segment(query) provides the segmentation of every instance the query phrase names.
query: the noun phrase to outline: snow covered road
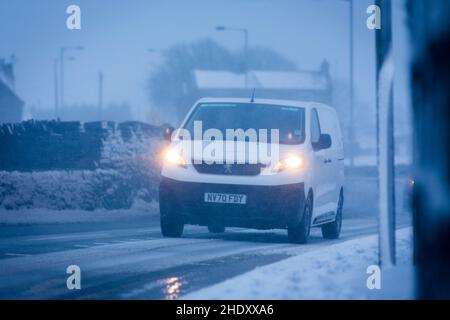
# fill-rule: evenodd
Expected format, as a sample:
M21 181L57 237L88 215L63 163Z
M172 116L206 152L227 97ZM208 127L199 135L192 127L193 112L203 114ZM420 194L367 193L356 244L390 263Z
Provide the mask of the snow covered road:
M289 244L285 230L260 231L248 229L229 228L224 234L209 234L206 227L187 226L182 239L167 239L161 237L157 215L141 216L137 215L132 219L109 222L98 222L18 225L0 224L0 299L47 299L51 298L70 299L174 299L247 272L257 267L267 265L297 255L307 254L330 245L372 234L377 231L376 211L365 208L356 213L354 207L348 207L348 217L344 219L341 239L332 241L323 239L319 229L313 229L310 243L306 245ZM81 290L68 290L66 286L66 268L70 265L78 265L81 270ZM410 225L409 215L403 213L398 216L398 226Z
M351 219L345 221L342 238L336 241L323 240L318 230L314 230L310 244L303 246L288 244L285 231L259 231L243 229L231 229L222 235L210 235L204 227L187 227L185 236L181 239L165 239L160 236L159 228L151 223L145 227L129 227L106 231L71 232L62 234L30 235L15 237L4 237L0 239L1 258L0 263L0 298L68 298L130 298L135 299L146 298L157 299L164 298L171 299L248 271L255 267L275 262L290 256L309 252L330 244L376 232L376 221L365 219ZM73 263L81 268L82 280L82 290L69 291L66 287L66 268Z

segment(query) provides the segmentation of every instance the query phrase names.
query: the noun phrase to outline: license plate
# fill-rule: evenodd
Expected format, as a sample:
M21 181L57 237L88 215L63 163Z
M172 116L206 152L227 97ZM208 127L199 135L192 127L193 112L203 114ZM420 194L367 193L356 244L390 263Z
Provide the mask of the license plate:
M211 203L215 203L236 204L246 204L247 198L247 196L242 194L237 194L215 193L205 193L204 196L204 202Z

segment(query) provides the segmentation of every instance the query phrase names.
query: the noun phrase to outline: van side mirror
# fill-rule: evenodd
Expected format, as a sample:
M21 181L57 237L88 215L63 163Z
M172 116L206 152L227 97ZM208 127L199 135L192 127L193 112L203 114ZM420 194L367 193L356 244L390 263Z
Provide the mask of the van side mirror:
M319 150L326 149L330 148L332 144L331 136L328 134L321 134L317 143L315 143L314 148L315 150Z
M164 129L163 138L166 141L171 142L172 138L172 135L175 129L174 128L174 127L169 126Z

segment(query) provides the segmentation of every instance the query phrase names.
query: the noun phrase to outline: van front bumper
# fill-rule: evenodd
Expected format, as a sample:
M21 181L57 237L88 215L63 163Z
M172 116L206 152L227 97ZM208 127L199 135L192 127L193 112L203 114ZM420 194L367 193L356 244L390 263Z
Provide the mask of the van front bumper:
M290 224L298 222L301 217L305 200L304 183L272 186L241 185L183 182L163 177L159 189L159 196L160 206L166 206L172 208L168 210L161 210L162 214L176 214L182 216L184 223L202 225L221 225L229 227L238 227L262 229L285 228ZM214 193L237 194L243 194L247 196L246 204L207 203L203 200L206 192Z

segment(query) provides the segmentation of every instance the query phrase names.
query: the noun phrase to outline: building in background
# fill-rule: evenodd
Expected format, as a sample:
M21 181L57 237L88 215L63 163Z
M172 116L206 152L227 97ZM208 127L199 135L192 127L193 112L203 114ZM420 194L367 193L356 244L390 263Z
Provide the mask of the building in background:
M193 71L194 81L198 97L250 97L251 91L255 88L255 97L260 98L283 99L294 100L315 101L325 103L330 103L332 96L332 88L330 79L328 63L324 62L320 70L314 71L274 71L252 70L248 71L248 87L245 86L245 75L242 73L235 73L225 70L201 70L197 69Z
M7 123L20 122L22 118L24 103L16 94L14 88L14 76L13 63L11 62L7 63L4 59L0 59L0 123Z

